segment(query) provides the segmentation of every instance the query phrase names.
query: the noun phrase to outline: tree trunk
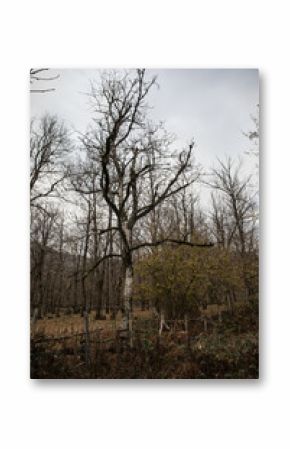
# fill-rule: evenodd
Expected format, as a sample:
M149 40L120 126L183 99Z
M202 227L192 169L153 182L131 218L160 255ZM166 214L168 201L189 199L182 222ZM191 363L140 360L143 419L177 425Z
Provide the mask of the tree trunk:
M132 318L131 303L132 299L133 277L133 265L128 265L130 266L126 266L125 270L124 289L123 297L124 305L124 321L123 319L125 329L128 330L129 336L130 347L133 347L132 323Z
M168 325L166 324L165 320L165 316L164 311L161 311L160 316L160 322L159 335L163 334L162 333L163 328L166 328L168 330L170 329Z
M87 367L89 367L91 363L90 350L90 340L89 321L89 315L87 311L88 310L84 310L84 316L83 314L84 320L84 324L85 342L85 362Z
M186 335L187 343L187 347L190 348L190 336L189 329L188 316L186 313L184 316L184 326Z

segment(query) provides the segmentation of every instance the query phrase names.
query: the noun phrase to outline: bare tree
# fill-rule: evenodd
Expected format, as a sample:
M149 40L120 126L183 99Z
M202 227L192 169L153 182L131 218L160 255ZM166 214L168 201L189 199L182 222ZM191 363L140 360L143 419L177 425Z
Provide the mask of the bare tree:
M124 319L125 328L130 330L131 324L131 308L133 273L133 252L141 248L156 246L167 242L172 243L182 243L192 246L209 246L209 244L195 244L168 237L153 241L134 242L136 224L153 211L166 200L184 189L198 179L199 174L192 166L192 154L194 143L192 142L187 149L174 154L170 147L171 142L167 134L163 132L159 125L155 126L147 120L146 115L147 109L146 98L150 90L156 82L155 78L146 81L144 70L137 70L135 77L129 73L121 74L114 72L105 74L102 78L100 88L92 84L90 96L95 112L94 126L88 134L83 137L83 143L92 160L98 164L99 170L99 187L103 199L113 213L114 221L112 228L117 230L121 244L119 256L122 260L124 275L123 289ZM175 161L169 167L166 161L168 157ZM152 187L152 171L157 173ZM156 156L153 161L152 154L152 148Z
M211 209L209 213L211 225L211 231L214 237L214 239L220 247L225 248L231 248L236 231L236 223L223 200L220 195L216 194L216 192L212 192L211 195L212 204L211 205Z
M42 316L45 312L45 264L49 249L49 246L52 242L55 231L55 227L58 211L50 207L43 207L40 209L38 208L33 210L31 217L31 303L32 307L31 312L33 312L33 322L40 316Z
M226 206L228 210L233 218L235 226L235 230L238 240L238 248L241 254L244 255L247 249L247 237L255 215L255 204L249 188L249 184L251 179L251 175L243 179L240 172L240 164L236 167L231 158L229 158L224 162L218 160L220 166L212 171L212 180L208 184L223 194Z
M250 185L251 175L243 178L241 174L241 164L235 165L230 157L225 162L219 161L219 166L212 173L212 179L208 184L212 186L215 190L221 193L224 204L224 208L217 212L217 204L213 204L214 208L213 216L216 230L219 241L224 244L225 240L223 233L225 232L225 219L229 225L227 232L227 246L235 245L237 251L240 256L243 269L243 277L245 285L245 293L247 298L250 289L250 285L247 267L251 251L253 253L255 231L256 233L257 208L254 200L255 194L253 194Z
M31 194L30 199L31 205L36 205L40 199L51 197L56 193L57 189L66 176L64 164L64 160L69 150L69 144L68 132L64 125L58 121L57 117L46 115L38 121L31 121L30 148L30 190Z

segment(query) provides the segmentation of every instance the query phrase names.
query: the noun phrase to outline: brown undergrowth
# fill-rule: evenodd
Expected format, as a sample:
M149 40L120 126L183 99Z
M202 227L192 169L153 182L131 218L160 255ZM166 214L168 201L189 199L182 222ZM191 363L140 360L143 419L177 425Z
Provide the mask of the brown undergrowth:
M137 318L135 327L133 348L129 348L129 341L122 335L110 330L109 325L106 321L96 322L96 328L90 333L89 358L87 351L86 340L83 334L71 336L67 335L64 339L52 338L39 338L33 337L31 347L31 378L65 378L126 379L221 379L232 378L241 379L258 378L258 367L259 363L258 348L258 322L256 310L248 306L237 310L234 316L224 312L222 321L216 320L210 323L205 332L201 321L191 322L188 334L178 325L159 336L155 321L151 321L146 314Z

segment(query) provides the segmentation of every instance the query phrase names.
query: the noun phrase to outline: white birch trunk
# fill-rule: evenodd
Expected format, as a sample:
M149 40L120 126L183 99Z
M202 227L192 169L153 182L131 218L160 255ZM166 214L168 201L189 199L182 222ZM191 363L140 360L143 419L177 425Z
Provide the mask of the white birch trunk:
M130 347L133 347L133 338L132 319L131 304L133 285L133 268L131 260L131 255L130 253L126 259L125 257L125 262L126 266L125 270L124 287L123 297L124 305L124 321L123 319L124 329L128 330ZM126 222L123 227L124 232L128 246L130 247L132 238L132 233L128 226L128 223Z
M164 327L165 328L168 330L170 329L168 325L166 324L165 319L164 311L161 311L160 316L160 322L159 335L161 335Z
M124 328L129 331L130 347L134 346L133 345L132 324L131 300L132 296L133 278L133 271L132 267L127 267L125 271L124 290Z

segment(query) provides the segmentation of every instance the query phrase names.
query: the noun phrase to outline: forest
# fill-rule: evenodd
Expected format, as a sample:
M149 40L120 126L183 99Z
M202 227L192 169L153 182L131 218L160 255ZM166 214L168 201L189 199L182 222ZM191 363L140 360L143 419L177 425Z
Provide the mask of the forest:
M259 137L259 107L251 118L252 128L243 130L246 150L239 158L228 156L216 159L213 148L212 165L209 169L198 162L198 146L193 135L186 146L180 148L165 123L152 120L149 99L159 80L143 69L131 70L103 70L96 82L87 83L91 117L84 132L74 130L60 116L47 113L30 119L30 291L31 377L38 379L52 378L131 379L254 379L259 377L259 211L258 188ZM30 69L31 95L50 96L52 79L47 69ZM251 158L256 168L252 173L245 172L243 161ZM38 83L44 80L48 88L39 88Z

